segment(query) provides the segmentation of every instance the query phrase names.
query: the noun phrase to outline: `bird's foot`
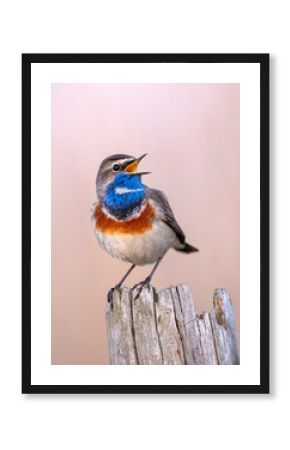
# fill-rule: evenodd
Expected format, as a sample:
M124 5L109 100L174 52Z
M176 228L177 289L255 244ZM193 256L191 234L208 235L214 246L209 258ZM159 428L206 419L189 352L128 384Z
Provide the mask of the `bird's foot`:
M111 288L108 292L107 296L107 300L111 307L112 310L114 306L113 301L114 292L115 290L120 288L120 285L116 285L115 287Z
M142 281L133 286L133 292L136 288L137 290L137 291L134 297L133 296L133 300L136 300L140 295L142 291L144 286L150 288L151 284L151 277L149 276Z
M115 288L112 288L108 291L107 296L107 300L108 302L111 306L112 308L113 302L113 295Z

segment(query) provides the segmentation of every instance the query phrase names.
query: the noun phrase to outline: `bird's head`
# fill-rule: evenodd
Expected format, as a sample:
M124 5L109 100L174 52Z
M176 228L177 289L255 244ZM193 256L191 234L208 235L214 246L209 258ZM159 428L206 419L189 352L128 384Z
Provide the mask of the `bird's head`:
M103 160L100 166L97 174L96 183L96 188L98 197L102 199L107 191L108 186L116 181L118 185L122 184L124 187L134 182L132 178L140 180L140 176L150 172L137 172L137 168L140 162L147 154L144 154L136 159L136 157L124 154L115 154ZM124 174L124 176L120 177L119 174ZM125 178L127 174L128 178Z

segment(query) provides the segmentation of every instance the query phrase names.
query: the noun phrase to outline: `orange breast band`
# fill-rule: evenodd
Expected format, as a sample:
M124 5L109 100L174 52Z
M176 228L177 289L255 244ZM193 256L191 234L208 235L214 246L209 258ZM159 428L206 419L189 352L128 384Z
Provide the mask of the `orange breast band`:
M138 217L126 220L117 220L110 217L103 211L100 205L97 205L94 212L95 225L97 230L106 234L120 233L123 234L142 234L152 228L155 215L154 209L148 201L146 206L142 212Z

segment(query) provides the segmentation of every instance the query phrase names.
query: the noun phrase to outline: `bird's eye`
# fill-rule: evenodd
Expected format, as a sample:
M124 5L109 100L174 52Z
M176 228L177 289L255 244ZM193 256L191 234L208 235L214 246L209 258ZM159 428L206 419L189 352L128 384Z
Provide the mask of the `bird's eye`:
M113 171L117 172L118 171L120 170L120 165L116 164L114 164L113 167Z

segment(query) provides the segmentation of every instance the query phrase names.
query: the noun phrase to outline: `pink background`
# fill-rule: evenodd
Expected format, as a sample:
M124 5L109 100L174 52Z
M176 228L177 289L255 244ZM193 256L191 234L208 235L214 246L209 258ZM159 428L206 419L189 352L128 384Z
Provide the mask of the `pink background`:
M142 170L153 171L145 180L148 185L163 190L167 195L178 221L184 230L188 241L200 249L200 253L186 255L169 250L152 283L158 287L184 282L190 287L197 311L209 310L212 305L212 295L215 287L226 287L231 294L235 310L236 324L239 332L239 124L239 84L53 84L52 89L52 364L108 364L108 359L104 310L106 293L122 276L129 266L112 258L99 248L89 218L89 210L95 198L95 176L101 160L113 153L126 153L138 156L146 152L148 156L141 162ZM126 283L130 286L144 278L152 266L135 269Z

